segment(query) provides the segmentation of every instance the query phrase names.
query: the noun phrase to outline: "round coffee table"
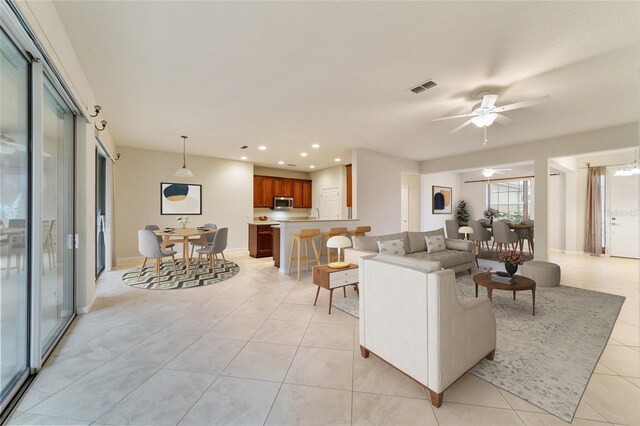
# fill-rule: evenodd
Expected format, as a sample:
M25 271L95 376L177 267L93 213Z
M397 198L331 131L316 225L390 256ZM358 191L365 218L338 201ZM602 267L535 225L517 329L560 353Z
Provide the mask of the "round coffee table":
M478 285L486 287L489 299L492 300L492 293L494 289L499 290L513 291L513 299L516 300L516 292L530 290L532 291L532 295L533 315L535 315L535 292L536 284L534 280L520 275L514 275L514 281L510 284L499 283L492 281L490 276L488 276L484 273L478 273L473 276L473 280L475 284L476 297L478 297Z

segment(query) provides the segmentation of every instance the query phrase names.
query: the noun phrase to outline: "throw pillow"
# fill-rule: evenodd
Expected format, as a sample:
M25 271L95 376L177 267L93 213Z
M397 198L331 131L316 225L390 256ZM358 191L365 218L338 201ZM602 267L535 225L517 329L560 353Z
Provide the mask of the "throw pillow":
M390 240L386 241L379 241L377 242L380 253L389 255L393 255L404 256L405 254L404 244L403 240Z
M446 250L445 239L444 235L435 235L433 236L425 236L425 239L428 253L432 253L444 251Z

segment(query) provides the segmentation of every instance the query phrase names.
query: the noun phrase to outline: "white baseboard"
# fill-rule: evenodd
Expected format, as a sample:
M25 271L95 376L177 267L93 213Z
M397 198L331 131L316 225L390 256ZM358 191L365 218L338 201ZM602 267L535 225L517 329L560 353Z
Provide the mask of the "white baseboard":
M93 294L92 298L86 306L80 307L78 308L76 312L80 315L89 313L92 306L96 299L96 294L94 291L94 296Z

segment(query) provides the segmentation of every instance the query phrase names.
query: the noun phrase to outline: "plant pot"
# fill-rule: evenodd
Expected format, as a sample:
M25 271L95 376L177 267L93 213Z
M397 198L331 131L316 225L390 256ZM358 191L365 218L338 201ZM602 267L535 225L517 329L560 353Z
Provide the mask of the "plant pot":
M493 224L493 217L490 217L490 224Z
M518 265L514 265L509 263L505 263L505 269L507 273L509 273L510 276L512 276L516 273L518 269Z

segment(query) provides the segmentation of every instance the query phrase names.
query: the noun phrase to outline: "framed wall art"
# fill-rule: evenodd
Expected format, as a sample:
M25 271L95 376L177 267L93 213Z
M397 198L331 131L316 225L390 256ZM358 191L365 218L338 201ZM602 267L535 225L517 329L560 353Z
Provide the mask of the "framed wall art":
M202 215L202 185L194 184L171 183L161 182L161 215Z
M432 214L452 214L452 188L450 187L437 186L433 185L432 188Z

